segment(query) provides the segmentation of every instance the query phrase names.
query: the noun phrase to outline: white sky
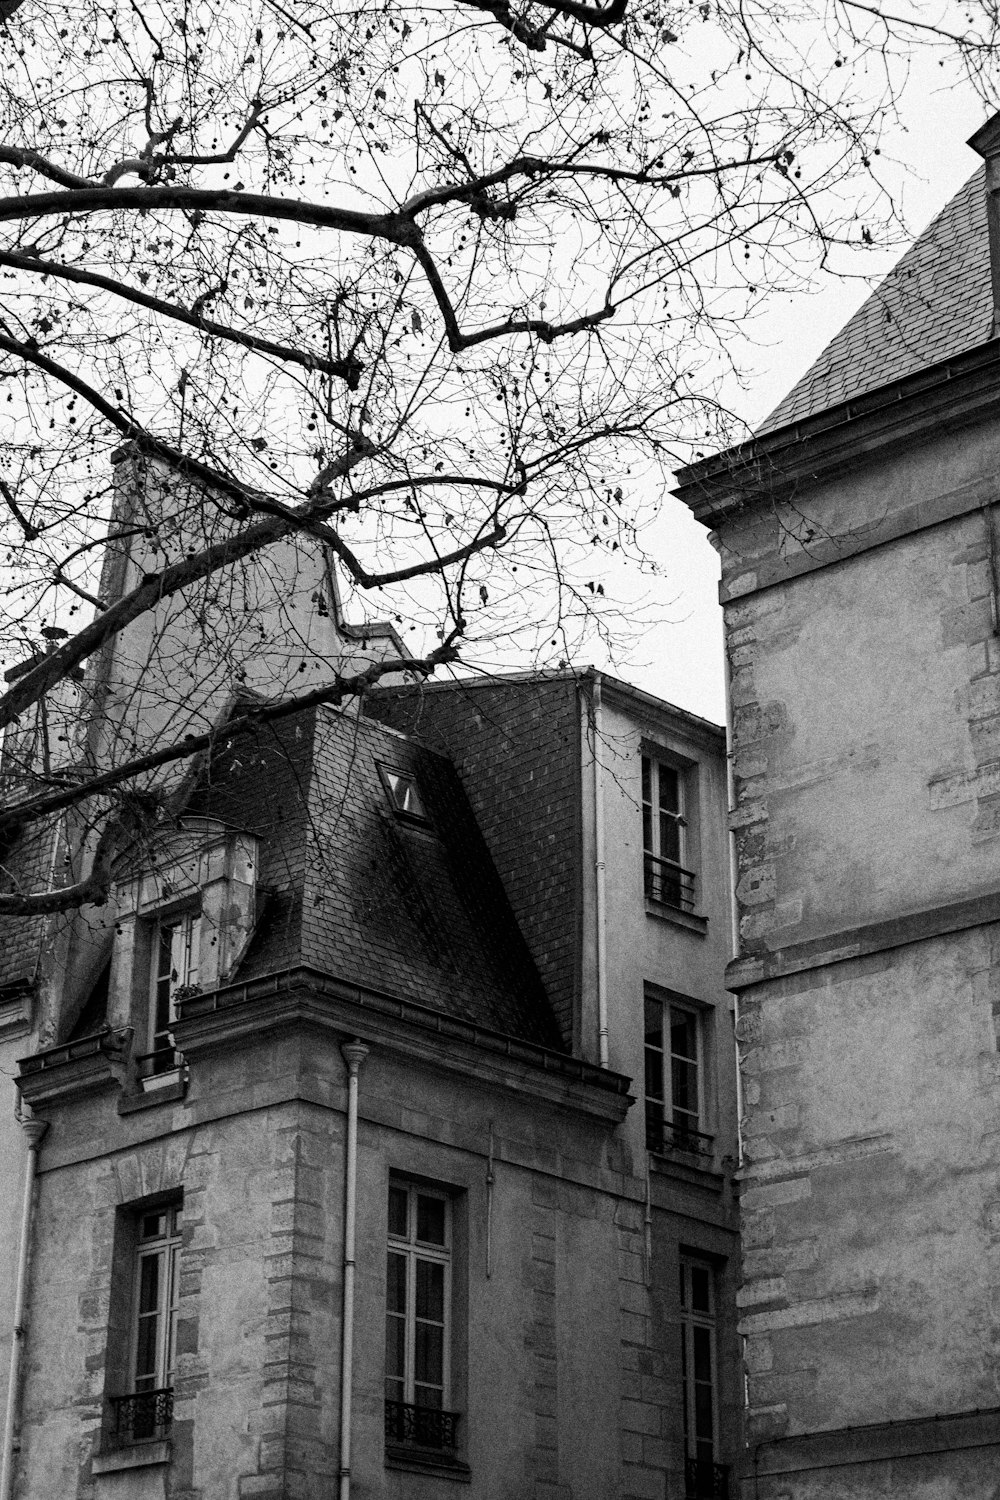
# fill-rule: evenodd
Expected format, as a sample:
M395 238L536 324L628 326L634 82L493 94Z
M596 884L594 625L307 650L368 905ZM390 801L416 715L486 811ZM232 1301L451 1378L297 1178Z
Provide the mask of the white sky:
M647 537L647 546L665 572L666 579L645 580L662 600L662 622L649 632L629 661L610 668L620 676L688 710L720 723L724 721L722 625L717 593L718 559L703 530L681 503L666 494L661 515ZM902 104L903 130L892 137L884 154L897 160L885 172L915 238L974 171L981 161L964 143L989 115L971 89L942 86L942 76L935 66L922 65L913 69ZM764 418L807 369L868 294L871 286L903 252L899 249L878 259L859 253L849 279L821 275L812 294L782 298L770 304L766 322L754 325L742 362L752 377L738 407L738 414L752 426Z

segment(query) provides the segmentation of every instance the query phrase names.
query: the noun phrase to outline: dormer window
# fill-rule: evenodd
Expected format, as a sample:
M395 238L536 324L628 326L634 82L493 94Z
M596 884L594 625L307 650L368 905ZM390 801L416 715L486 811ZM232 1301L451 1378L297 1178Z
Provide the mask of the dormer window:
M183 1060L175 1048L174 1029L184 1000L203 990L208 992L226 983L238 966L252 934L256 909L257 841L253 836L209 818L191 815L164 829L118 885L116 893L118 910L109 987L108 1020L111 1025L130 1026L134 1032L138 1090L159 1095L170 1084L184 1085Z
M379 770L389 798L395 812L405 818L424 823L428 822L427 814L413 773L394 768L380 765Z
M149 1048L152 1074L158 1075L176 1068L172 1027L177 1018L177 1000L197 985L199 969L198 943L200 922L198 913L188 912L161 921L157 924L152 945Z

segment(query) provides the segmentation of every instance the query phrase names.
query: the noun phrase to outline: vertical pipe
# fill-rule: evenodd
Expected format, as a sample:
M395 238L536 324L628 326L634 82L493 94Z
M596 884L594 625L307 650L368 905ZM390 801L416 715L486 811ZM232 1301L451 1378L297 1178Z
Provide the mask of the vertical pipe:
M494 1172L494 1133L492 1120L489 1124L489 1147L486 1180L487 1205L486 1242L486 1275L488 1279L492 1277L492 1223Z
M728 643L724 638L724 662L726 718L727 812L730 877L729 882L731 957L735 960L740 956L740 939L738 905L735 889L738 871L736 839L732 824L732 815L736 809L734 730L731 690L731 672L728 648ZM734 1039L736 1074L737 1138L739 1166L743 1166L744 1158L742 1126L743 1112L743 1094L738 1041ZM734 1024L738 1029L739 1017L739 998L737 994L734 998Z
M652 1281L652 1237L653 1221L651 1191L650 1153L646 1151L645 1203L644 1224L644 1274L646 1287L650 1286Z
M20 1122L27 1138L28 1150L25 1171L16 1280L12 1342L0 1472L0 1500L11 1500L14 1472L14 1438L19 1406L21 1361L24 1344L24 1322L29 1266L31 1220L38 1151L48 1127L47 1122L35 1119L25 1119Z
M599 1063L602 1068L609 1067L609 1035L607 993L605 910L606 903L605 867L604 787L601 757L601 674L594 673L592 709L594 773L595 859L596 908L595 912L596 938Z
M351 1442L356 1214L357 1188L357 1137L359 1072L370 1050L358 1039L343 1045L341 1050L348 1068L348 1099L345 1174L345 1195L341 1382L339 1496L343 1500L349 1500L351 1480Z

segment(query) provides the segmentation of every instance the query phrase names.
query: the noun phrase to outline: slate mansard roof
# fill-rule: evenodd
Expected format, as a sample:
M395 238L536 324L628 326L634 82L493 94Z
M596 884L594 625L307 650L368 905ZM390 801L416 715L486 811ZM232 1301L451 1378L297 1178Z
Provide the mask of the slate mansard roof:
M816 362L761 425L761 436L879 389L989 341L993 314L984 170L982 166L919 237L865 303L832 340Z
M562 1050L562 1041L549 1002L452 762L405 735L363 717L323 708L262 729L258 739L236 741L218 757L191 807L257 833L262 841L259 880L264 895L256 932L232 982L239 983L303 964L354 985L419 1004L535 1044ZM415 778L428 817L423 824L399 816L392 805L379 767L396 769Z

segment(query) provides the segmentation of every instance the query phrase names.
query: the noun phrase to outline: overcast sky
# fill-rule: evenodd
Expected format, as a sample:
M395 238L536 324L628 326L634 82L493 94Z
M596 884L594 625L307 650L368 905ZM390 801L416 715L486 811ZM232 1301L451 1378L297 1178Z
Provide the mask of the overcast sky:
M622 676L684 708L720 723L724 720L721 614L717 600L718 560L703 530L678 501L667 498L661 517L647 543L666 573L666 580L647 580L662 602L663 621L616 670ZM924 64L913 68L902 109L904 130L893 136L887 154L898 159L889 169L891 184L914 236L923 230L978 166L979 158L964 144L988 115L972 90L942 85L940 71ZM743 358L744 367L754 372L748 391L738 397L740 416L752 425L765 418L867 296L871 287L903 251L899 249L878 260L859 255L849 280L822 275L810 296L786 297L771 304L766 322L755 324Z

